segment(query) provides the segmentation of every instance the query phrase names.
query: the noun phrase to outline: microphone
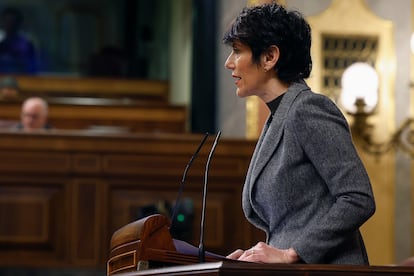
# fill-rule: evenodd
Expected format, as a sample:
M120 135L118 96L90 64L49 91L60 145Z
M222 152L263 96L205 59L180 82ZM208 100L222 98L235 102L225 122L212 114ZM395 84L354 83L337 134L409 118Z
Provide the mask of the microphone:
M204 230L205 220L206 206L207 190L208 176L209 168L212 156L214 152L221 134L221 131L218 131L208 157L206 164L204 178L203 196L202 201L202 209L201 220L200 231L199 252L199 261L200 263L205 262L205 258L204 237Z
M170 229L172 229L177 210L180 204L181 197L185 184L187 173L193 162L194 161L209 135L208 131L204 136L198 147L190 159L185 168L182 178L178 194L175 203L176 201L171 217L171 222Z

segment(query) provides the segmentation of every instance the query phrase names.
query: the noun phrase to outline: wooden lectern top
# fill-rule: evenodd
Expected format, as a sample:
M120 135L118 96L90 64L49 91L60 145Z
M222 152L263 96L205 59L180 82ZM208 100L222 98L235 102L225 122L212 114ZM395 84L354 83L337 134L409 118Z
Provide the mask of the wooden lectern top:
M160 268L121 274L119 276L167 275L195 275L199 276L208 275L241 276L268 276L272 275L291 276L374 276L372 275L387 276L414 275L414 267L398 266L366 266L344 265L326 265L304 264L263 264L242 262L223 261L219 262L214 262L198 264Z

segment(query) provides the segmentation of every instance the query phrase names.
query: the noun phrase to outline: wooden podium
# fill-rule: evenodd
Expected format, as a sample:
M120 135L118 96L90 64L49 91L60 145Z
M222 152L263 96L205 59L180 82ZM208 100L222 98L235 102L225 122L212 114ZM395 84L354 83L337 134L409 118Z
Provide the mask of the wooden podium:
M272 275L289 276L373 276L371 275L386 276L414 275L414 267L396 266L364 266L342 265L320 265L298 264L262 264L241 262L225 261L219 262L208 262L200 264L177 266L162 268L119 274L119 276L164 275L194 275L201 276L205 275L244 276L268 276Z
M253 275L257 276L268 275L311 276L325 276L329 275L342 276L363 276L378 275L385 276L414 275L414 266L371 266L337 265L295 264L260 264L229 260L210 254L206 254L206 262L200 264L197 254L188 254L181 252L176 246L169 232L170 221L167 217L157 214L139 220L126 225L115 232L112 237L110 257L107 263L107 275L131 276L146 275L232 275L242 276Z
M147 269L157 267L164 267L178 265L194 264L199 262L198 256L194 251L191 253L180 250L175 243L180 241L174 241L170 234L170 220L166 217L158 213L130 223L119 229L112 235L111 242L111 249L107 266L107 276L123 272L147 270ZM208 262L222 260L225 258L216 256L210 253L206 253L205 260ZM181 241L179 244L187 244Z

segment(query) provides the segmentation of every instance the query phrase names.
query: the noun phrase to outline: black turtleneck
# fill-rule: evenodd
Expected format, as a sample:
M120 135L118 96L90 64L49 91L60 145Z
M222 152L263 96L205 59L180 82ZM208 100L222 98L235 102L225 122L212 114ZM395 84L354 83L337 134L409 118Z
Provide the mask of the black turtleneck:
M269 102L266 103L266 104L271 112L270 117L267 123L270 124L271 120L272 120L273 116L278 108L283 97L285 93L282 94L273 100Z

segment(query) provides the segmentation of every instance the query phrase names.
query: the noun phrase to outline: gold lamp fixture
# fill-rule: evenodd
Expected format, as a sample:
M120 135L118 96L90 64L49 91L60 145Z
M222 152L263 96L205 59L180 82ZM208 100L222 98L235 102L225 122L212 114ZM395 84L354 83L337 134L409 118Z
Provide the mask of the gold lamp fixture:
M396 130L386 141L380 142L374 141L373 136L373 130L374 126L368 122L369 117L376 112L376 108L378 101L378 96L379 78L375 69L367 63L358 62L349 66L344 72L341 79L342 89L340 97L340 103L347 113L353 117L353 121L351 128L354 137L362 144L362 148L367 152L372 154L379 155L386 153L392 149L400 149L414 158L414 118L406 118L400 126Z

